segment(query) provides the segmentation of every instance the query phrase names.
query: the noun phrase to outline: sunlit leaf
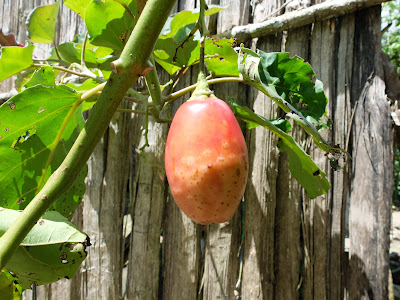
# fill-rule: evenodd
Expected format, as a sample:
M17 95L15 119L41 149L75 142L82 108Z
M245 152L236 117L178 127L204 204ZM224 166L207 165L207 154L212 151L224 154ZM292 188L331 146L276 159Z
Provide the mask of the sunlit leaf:
M12 46L14 47L1 47L0 70L0 81L1 81L28 68L33 64L32 55L34 47L35 46L29 45L25 47Z
M42 68L36 70L30 78L29 81L24 84L24 88L27 88L40 84L44 86L54 86L55 84L55 77L54 68L50 66L46 66L44 67L40 67Z
M87 27L91 43L95 45L108 47L118 51L122 50L134 21L124 7L116 1L111 0L95 1L65 0L64 4L82 17ZM131 9L135 6L134 1L124 1Z
M161 32L160 37L161 39L170 38L176 36L178 40L182 41L182 35L176 33L184 28L189 25L192 29L194 26L192 24L197 22L199 17L199 8L192 11L186 10L180 12L176 14L171 15L167 20ZM205 11L205 15L207 16L218 13L220 11L226 9L220 6L214 5L208 5L208 10ZM183 30L187 32L187 28Z
M275 133L280 139L278 145L280 150L288 153L289 159L289 169L291 173L299 182L306 191L310 198L314 198L327 192L330 188L330 184L326 177L325 173L317 166L311 158L296 142L291 135L287 134L276 126L270 121L252 111L247 107L242 107L233 102L229 104L234 108L236 115L243 119L244 121L258 124Z
M205 44L205 63L208 71L209 71L215 76L239 76L239 71L237 63L237 54L234 49L233 46L235 43L234 39L206 39Z
M2 298L0 299L9 300L17 300L22 299L22 297L19 291L15 286L14 282L14 278L8 272L4 270L0 270L0 294Z
M15 209L23 209L30 201L47 180L51 173L55 171L62 162L83 125L83 119L80 110L71 111L79 96L76 92L64 86L46 87L38 85L27 89L13 97L0 107L0 156L4 158L0 166L0 206ZM51 209L56 209L62 214L70 219L77 206L81 202L85 188L84 178L88 168L84 168L79 177L68 191L54 203ZM61 138L57 144L57 136Z
M57 212L47 212L35 225L25 238L5 267L14 274L15 278L24 289L30 288L31 284L35 282L39 285L46 284L57 281L62 278L72 278L82 262L86 257L85 247L89 245L87 235L83 233L72 223ZM19 215L21 211L0 208L0 236L6 231Z
M53 43L55 36L55 28L58 14L59 10L60 1L53 4L43 6L39 6L34 9L29 15L26 22L26 27L28 32L28 36L31 41L35 43Z
M104 47L99 47L94 48L92 45L92 48L86 47L84 57L85 63L88 68L98 68L106 70L111 70L110 63L117 58L111 55L114 51L110 48ZM59 55L63 61L69 64L76 63L81 63L82 44L71 42L61 43L57 48L57 53L52 49L50 59L57 59Z
M160 39L157 41L154 53L156 60L169 74L173 74L179 69L199 63L200 57L200 48L199 41L193 36L180 45L176 43L173 38L164 39ZM235 44L233 39L206 39L205 44L205 62L208 70L215 76L238 76L239 72L237 64L237 55L235 51L231 46Z

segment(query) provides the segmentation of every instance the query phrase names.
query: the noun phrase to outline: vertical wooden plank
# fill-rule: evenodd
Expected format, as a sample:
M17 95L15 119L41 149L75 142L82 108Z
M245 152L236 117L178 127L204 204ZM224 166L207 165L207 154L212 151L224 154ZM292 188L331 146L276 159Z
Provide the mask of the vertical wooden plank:
M274 286L276 282L274 274L274 238L275 212L277 188L276 181L277 177L279 153L277 146L278 139L275 135L264 128L257 127L249 132L247 138L249 149L249 160L250 166L248 183L245 195L243 253L243 268L241 294L243 299L274 299ZM257 113L269 119L276 119L279 114L279 108L267 97L254 89L250 89L248 99L248 105ZM253 23L264 20L273 12L283 5L283 1L264 1L252 3ZM281 45L280 34L262 38L253 42L254 46L266 52L279 51Z
M235 299L239 294L236 285L239 274L240 249L242 216L241 211L242 206L240 205L233 219L228 222L221 224L212 224L207 227L205 238L205 257L203 278L203 299ZM230 29L234 26L247 24L249 20L249 1L228 1L224 0L219 2L220 5L228 8L220 12L217 17L216 30L219 33ZM225 83L216 85L211 87L217 97L227 101L230 96L240 103L244 102L246 98L246 87L235 83Z
M166 183L164 167L164 151L167 132L167 125L154 122L150 116L148 124L148 141L149 145L141 151L140 148L145 145L145 138L143 130L145 123L145 116L137 117L134 127L135 135L133 142L135 146L136 158L135 182L134 186L132 203L132 212L133 228L131 236L128 271L127 299L158 299L159 288L160 260L160 239L162 231L162 221L165 202L165 193Z
M393 176L393 152L392 145L393 139L391 131L390 108L385 96L385 88L381 54L380 33L380 5L356 13L356 22L354 50L357 54L354 58L353 68L352 99L357 104L352 131L352 181L350 198L349 217L350 248L349 253L349 263L350 271L348 283L349 299L386 299L388 295L388 257Z
M352 111L351 106L351 80L352 74L354 31L355 26L353 13L339 19L336 30L340 32L337 48L337 62L335 66L336 72L336 97L330 100L331 113L330 116L333 122L332 143L345 149L349 135L349 125ZM331 172L331 179L332 189L329 207L330 223L328 238L330 243L328 248L329 254L327 278L328 290L328 299L343 299L343 289L344 241L346 233L346 223L345 218L346 206L349 190L349 157L345 157L346 162L339 160L344 169L336 172Z
M89 161L89 174L87 178L87 189L83 204L83 229L90 237L92 246L88 248L88 256L83 267L82 299L95 299L99 298L118 299L122 298L122 275L124 242L123 231L123 221L127 181L129 174L131 146L130 137L132 124L130 115L125 113L116 113L110 124L107 135L103 139L103 147L98 146Z
M201 246L202 232L202 227L191 220L179 209L173 199L172 195L168 192L166 200L165 215L163 223L162 264L163 268L162 299L197 299L199 293L201 276L203 267L204 243ZM192 68L181 78L175 90L178 90L197 81L197 68ZM198 6L198 1L192 0L182 0L177 3L178 11L187 9L191 10ZM172 106L172 115L183 101L188 99L189 95L187 95L182 99L178 100Z
M304 242L304 285L303 294L305 298L327 299L327 268L329 240L327 238L327 233L330 225L328 204L330 195L330 190L328 193L311 200L305 195L303 203L303 226L304 230L303 234ZM313 25L313 29L311 37L311 57L310 62L316 74L316 77L324 83L324 91L326 96L332 101L335 96L334 92L335 82L334 70L335 38L335 20L331 19L323 22L318 22ZM312 145L309 150L311 156L316 163L329 178L329 171L327 159L324 152L314 145ZM330 130L320 132L326 141L331 141L331 136ZM330 113L328 106L327 113Z
M299 285L301 278L301 271L300 267L301 259L300 236L301 226L301 187L297 180L291 176L289 169L287 153L280 153L277 183L277 194L275 218L275 276L276 280L275 293L275 299L297 299L299 295ZM289 52L291 57L296 55L306 60L308 59L310 30L310 26L295 29L287 32L286 40L282 47L282 51ZM302 129L294 123L291 133L298 142L304 146L304 142L306 135Z
M274 238L275 212L277 188L276 182L278 167L279 151L277 147L278 140L275 135L264 128L258 127L249 132L248 137L250 167L248 183L245 195L244 222L243 261L242 299L274 299L274 286L276 282L274 274ZM250 88L248 105L257 113L269 119L276 119L279 114L279 109L267 96ZM272 12L276 11L281 5L280 1L253 3L254 23L261 21ZM254 46L266 52L273 51L280 51L280 34L259 39Z

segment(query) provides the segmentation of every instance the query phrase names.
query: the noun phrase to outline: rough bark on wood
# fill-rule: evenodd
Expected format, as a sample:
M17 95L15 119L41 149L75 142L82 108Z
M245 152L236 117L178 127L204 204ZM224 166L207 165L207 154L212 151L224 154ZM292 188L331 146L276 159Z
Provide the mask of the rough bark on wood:
M349 189L349 165L350 157L345 156L339 160L344 169L335 172L331 172L331 179L332 189L330 195L330 201L328 209L329 230L328 235L330 241L328 247L329 254L328 259L328 274L327 272L328 291L327 295L329 299L343 299L343 284L344 242L346 234L346 205ZM355 24L354 13L338 19L338 23L336 27L340 32L340 36L337 47L336 71L335 96L330 102L330 116L333 122L332 143L345 149L350 135L349 129L352 111L351 104L351 73L353 61L353 56L354 32Z
M145 139L143 129L145 125L145 117L136 117L137 121L132 129L135 131L135 140L133 141L135 146L136 168L135 172L132 206L132 213L133 227L131 235L130 250L128 269L127 293L126 295L128 299L158 299L159 287L159 280L161 259L160 252L160 239L162 231L162 223L165 201L165 197L166 181L164 167L164 151L167 129L167 125L156 123L150 118L148 125L148 140L149 146L142 150L138 150L145 145Z
M303 26L319 21L351 13L357 10L377 5L388 0L340 0L336 1L327 1L307 8L294 11L288 13L259 23L253 22L255 23L243 26L236 26L231 30L219 35L221 37L235 37L240 42L242 42L252 38L257 38Z
M239 271L242 215L240 206L232 220L223 224L215 224L207 226L205 238L205 256L204 260L205 264L204 268L203 299L236 299L239 295L236 285L238 279ZM237 1L218 1L220 5L228 8L220 12L217 17L215 26L217 32L222 32L236 25L247 24L249 21L249 1L235 0ZM246 87L235 83L225 83L210 87L214 90L215 95L224 100L228 100L230 96L240 103L246 102L242 96L245 92Z
M349 226L350 241L348 282L347 289L349 299L385 299L388 295L388 255L392 190L393 180L393 164L389 162L393 156L392 149L392 140L389 104L386 99L381 53L380 36L380 6L356 12L355 46L354 52L358 54L354 56L352 90L352 100L357 103L352 131L352 182L350 195Z
M275 281L274 270L274 235L276 196L276 183L279 154L277 146L278 140L276 136L264 128L257 127L249 132L247 138L249 150L249 158L250 166L247 187L245 194L243 241L243 265L241 295L243 299L273 299ZM268 97L254 89L250 89L248 99L248 105L257 113L269 119L274 119L278 117L279 109ZM281 1L253 3L254 22L258 22L264 16L274 11L282 5ZM279 51L281 39L275 35L257 40L254 46L266 52L271 51Z
M275 223L275 272L276 282L274 299L297 299L299 295L301 252L300 238L301 224L301 187L295 178L290 174L287 153L280 153L277 183L277 193ZM309 49L308 41L310 34L310 26L304 27L288 31L282 44L282 51L287 51L292 56L296 55L307 60ZM291 132L296 141L304 147L304 142L306 135L299 125L293 124L294 126Z

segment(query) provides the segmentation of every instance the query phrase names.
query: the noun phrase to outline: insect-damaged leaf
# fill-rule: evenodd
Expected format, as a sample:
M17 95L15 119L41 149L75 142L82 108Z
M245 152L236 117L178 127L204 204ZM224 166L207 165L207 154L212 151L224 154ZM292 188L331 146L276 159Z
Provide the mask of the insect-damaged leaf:
M38 85L27 89L13 97L0 107L0 155L2 159L0 165L0 206L13 209L23 209L27 205L53 172L57 169L67 154L83 125L83 119L79 110L74 107L79 95L71 89L64 86L46 87ZM66 217L70 219L81 200L85 189L84 180L87 171L86 167L70 189L54 203L51 209L58 211Z
M35 282L39 285L51 283L63 278L72 278L82 262L86 257L85 247L90 245L87 235L83 233L72 223L57 212L52 211L44 214L25 238L21 244L17 249L5 268L13 273L18 281L24 289L30 288L31 284ZM0 237L9 228L19 215L21 211L0 208Z
M314 198L327 192L330 188L330 184L326 177L324 172L317 166L311 158L296 142L291 135L286 133L277 127L270 121L252 111L246 107L242 107L232 101L230 104L235 111L236 115L237 115L247 122L258 124L268 129L276 134L280 139L278 146L281 151L288 153L289 159L289 168L292 175L296 178L306 191L310 198Z

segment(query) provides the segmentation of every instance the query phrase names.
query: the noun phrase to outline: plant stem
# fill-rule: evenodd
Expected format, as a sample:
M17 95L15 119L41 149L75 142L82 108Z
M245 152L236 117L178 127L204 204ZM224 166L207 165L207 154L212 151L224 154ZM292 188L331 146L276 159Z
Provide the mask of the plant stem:
M162 106L162 94L159 80L156 68L154 57L151 54L150 61L151 65L152 63L153 69L149 71L145 78L147 87L151 97L153 104L154 104L150 111L152 115L155 119L156 121L159 120L160 113L160 109Z
M200 63L200 72L204 72L205 74L205 66L204 57L205 53L204 48L205 38L209 33L209 32L206 26L205 17L205 11L207 6L205 2L205 0L200 0L200 10L198 23L199 25L199 29L201 37L200 42L200 60L199 65Z
M32 66L35 67L51 67L58 70L75 75L82 77L93 78L93 77L87 74L82 73L71 70L63 67L57 66L52 65L40 64L33 63Z
M166 103L171 103L182 96L191 91L195 90L197 84L192 84L194 85L189 86L171 94L166 98ZM220 78L216 78L208 80L207 82L209 85L217 83L228 82L239 82L248 83L241 77L222 77Z
M42 189L27 206L17 219L0 239L0 268L4 268L14 252L38 220L60 196L64 194L72 185L89 158L97 144L103 135L111 119L128 89L139 77L144 71L147 66L147 62L163 26L175 2L170 0L149 0L146 5L116 65L118 72L111 75L98 100L91 112L89 118L70 151L60 166L50 177Z

